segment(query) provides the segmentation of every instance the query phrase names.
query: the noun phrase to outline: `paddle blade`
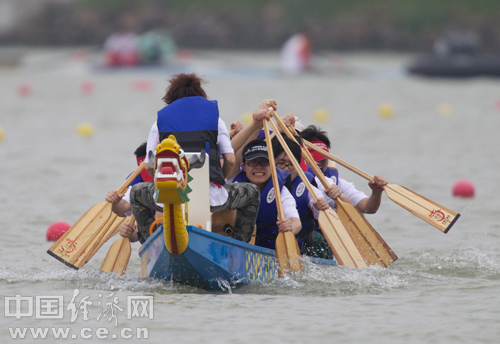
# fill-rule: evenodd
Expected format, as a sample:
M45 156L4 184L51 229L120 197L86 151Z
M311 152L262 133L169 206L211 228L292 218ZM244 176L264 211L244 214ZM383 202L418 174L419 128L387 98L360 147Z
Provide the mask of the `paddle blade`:
M131 247L130 242L128 238L121 237L114 242L109 249L105 258L100 268L100 270L107 273L114 272L120 275L124 275L131 253Z
M279 277L283 277L284 273L290 270L290 265L287 253L287 249L286 244L285 237L283 233L279 233L276 240L275 246L277 263L278 263L278 275Z
M343 265L356 268L365 267L368 265L363 254L356 246L351 235L338 216L332 209L321 211L318 218L319 225L339 265Z
M295 272L299 272L303 270L298 243L293 233L289 232L285 232L284 235L286 245L287 255L288 256L290 269Z
M357 247L363 251L364 255L371 264L377 264L383 267L387 267L395 261L397 257L392 250L366 219L353 205L341 201L337 199L337 213L342 222L349 230Z
M112 214L111 203L106 202L102 202L95 205L91 208L58 240L50 247L47 253L64 263L68 266L78 270L78 267L74 265L78 259L85 251L91 242L100 231L108 222Z
M436 203L402 186L391 184L384 188L388 197L396 203L412 213L435 227L446 234L458 219L461 215Z
M107 223L103 226L99 232L89 244L87 248L77 260L74 264L77 268L80 268L89 261L106 241L117 233L120 229L120 225L124 222L126 218L120 217L113 213L110 217Z

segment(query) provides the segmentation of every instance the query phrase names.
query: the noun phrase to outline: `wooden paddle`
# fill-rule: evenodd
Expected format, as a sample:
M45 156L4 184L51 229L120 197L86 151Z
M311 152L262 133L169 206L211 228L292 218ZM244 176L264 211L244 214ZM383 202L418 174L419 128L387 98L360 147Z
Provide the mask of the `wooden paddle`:
M278 274L281 278L284 274L284 273L291 270L297 272L303 270L298 243L293 233L289 232L279 232L276 241L275 247L278 264ZM267 121L264 121L265 136L272 177L279 221L283 221L285 219L281 201L281 197L274 159L269 129Z
M387 267L397 259L396 255L384 240L359 211L358 209L351 204L344 202L339 198L335 199L337 207L337 214L344 225L348 228L352 235L354 241L358 248L362 249L365 256L371 264L377 264L383 267ZM302 155L324 187L328 188L330 185L323 173L317 165L309 151L301 147L302 151ZM274 113L273 116L286 134L291 139L298 143L292 134L297 135L292 125L287 129L281 119Z
M318 223L339 265L359 268L368 266L370 263L366 258L362 250L358 249L354 242L353 238L351 234L341 221L337 214L331 209L319 211ZM315 201L319 199L309 182L301 168L299 162L296 161L288 146L281 135L276 135L284 150L289 157L297 172ZM274 132L278 133L278 129L271 120L270 123ZM270 111L268 113L270 117L274 114Z
M100 270L107 273L114 272L120 275L124 275L126 269L128 264L131 253L131 246L130 241L128 237L120 237L111 245L101 266ZM133 225L135 221L135 217L132 215L129 220L129 224Z
M78 257L74 264L75 267L80 268L90 260L93 256L108 239L119 231L121 224L125 221L126 217L120 217L113 213L108 221L99 232L92 240L85 251Z
M441 205L422 196L417 193L402 186L394 184L389 184L383 188L388 197L397 204L404 208L441 231L447 233L458 219L461 215ZM362 171L307 141L303 140L305 145L329 158L366 179L370 181L374 179L372 176Z
M106 201L95 205L88 210L66 233L49 248L48 253L68 266L77 269L79 268L75 264L79 257L89 252L93 252L110 227L113 222L111 222L112 214L112 204ZM140 172L144 169L144 161L117 190L119 193L123 193ZM99 241L94 241L95 247L88 247L97 235Z

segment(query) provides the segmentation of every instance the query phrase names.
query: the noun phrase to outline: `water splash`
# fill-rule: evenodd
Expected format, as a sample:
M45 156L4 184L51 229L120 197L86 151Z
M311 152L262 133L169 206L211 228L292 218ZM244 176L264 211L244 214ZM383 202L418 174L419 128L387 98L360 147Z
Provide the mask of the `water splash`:
M317 296L373 295L400 289L412 289L417 287L439 283L453 283L458 279L465 282L479 278L498 279L500 274L500 266L495 254L496 247L480 248L472 246L461 246L445 253L429 251L422 253L411 253L406 257L401 257L388 268L373 266L357 269L340 266L323 266L312 263L308 258L303 258L304 273L288 273L282 278L276 278L268 282L256 282L248 286L233 289L227 281L217 281L223 291L215 294L258 294L262 295ZM54 289L118 290L140 293L196 293L200 294L213 293L199 289L180 285L172 282L151 278L139 278L133 271L123 276L112 273L107 274L92 267L83 268L78 271L49 264L43 264L21 269L10 266L0 267L0 284L29 284L42 288L47 285Z

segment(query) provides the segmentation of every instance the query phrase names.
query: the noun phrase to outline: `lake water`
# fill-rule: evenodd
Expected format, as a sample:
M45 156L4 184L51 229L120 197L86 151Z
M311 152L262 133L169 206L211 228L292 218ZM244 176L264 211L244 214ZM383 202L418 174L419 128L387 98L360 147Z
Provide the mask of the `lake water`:
M89 68L82 58L95 51L28 49L19 67L0 69L0 127L4 134L0 144L0 228L2 235L0 250L0 343L13 341L11 331L27 329L23 343L56 342L53 329L67 329L73 343L105 342L128 337L130 342L175 343L492 343L500 342L500 224L498 193L500 106L500 82L494 79L432 80L409 77L403 72L409 56L323 53L316 58L317 72L292 78L278 75L278 53L196 51L189 67L205 76L209 82L205 87L210 98L219 100L220 114L228 125L256 109L263 99L272 98L278 102L278 114L294 113L306 124L317 124L328 130L334 154L371 175L383 175L390 183L403 185L463 215L447 235L414 216L384 196L379 212L367 218L400 258L388 268L317 267L306 262L306 273L224 292L209 292L152 279L141 279L136 242L125 277L98 271L112 238L85 267L76 272L45 253L52 244L44 239L48 226L57 220L72 223L94 204L101 202L109 189L117 188L136 166L133 151L147 136L161 103L169 74L165 71L107 72ZM469 179L477 189L475 198L453 198L451 190L458 179ZM128 300L153 297L154 313L133 313L127 318ZM340 166L340 175L368 194L367 181ZM83 139L74 133L78 123L91 122L95 136ZM43 304L62 296L63 312L44 312ZM376 111L383 102L392 106L393 117L383 118ZM47 330L46 339L34 338L31 329ZM314 112L325 108L329 117L321 122ZM147 330L149 339L137 339L136 328ZM94 87L88 95L80 90L83 83ZM106 302L111 302L117 313L106 313ZM20 96L19 86L28 85L28 95ZM28 311L29 300L33 301L33 312Z

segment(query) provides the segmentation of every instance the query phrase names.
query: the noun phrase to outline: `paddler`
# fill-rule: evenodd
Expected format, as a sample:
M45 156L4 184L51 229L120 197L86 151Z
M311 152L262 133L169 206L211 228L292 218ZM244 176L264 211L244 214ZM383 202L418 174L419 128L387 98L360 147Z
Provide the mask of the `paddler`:
M299 246L301 254L312 256L326 258L322 253L323 249L323 245L314 245L314 242L319 240L323 242L324 238L317 238L313 233L322 236L319 232L315 233L314 231L317 226L316 220L318 219L319 211L329 209L330 206L322 191L316 187L320 184L313 174L306 171L304 173L308 181L311 185L319 200L315 201L299 176L297 171L292 163L291 158L300 163L302 154L300 145L294 141L283 135L284 140L291 152L293 156L288 156L278 139L275 136L272 141L273 147L273 151L277 167L289 173L291 178L291 193L296 202L296 206L299 214L302 225L302 229L296 236ZM332 192L336 197L341 195L340 189L336 185L332 185ZM296 137L296 141L300 142L300 137ZM315 253L315 247L320 250Z
M220 212L235 209L237 210L234 229L232 237L245 242L250 240L255 223L260 200L258 187L250 183L228 184L224 181L235 162L234 152L226 125L219 115L217 100L208 100L205 92L201 85L204 81L198 75L181 73L172 76L163 100L167 105L158 112L156 121L151 128L147 145L148 157L156 151L156 146L164 139L173 134L179 144L185 152L198 152L205 150L209 156L210 178L210 212ZM138 224L138 237L142 244L149 236L149 228L155 219L150 210L163 211L154 201L155 185L150 183L138 183L131 190L131 205ZM149 173L153 176L154 170L148 166ZM223 168L220 161L221 154L223 161Z
M144 169L131 183L126 192L121 194L118 191L113 189L109 191L105 198L106 201L112 203L112 211L120 217L132 216L132 211L130 203L130 194L132 187L136 184L143 182L152 182L153 179L149 173ZM138 241L137 230L137 226L135 222L133 226L128 221L124 221L120 227L120 235L123 237L128 237L131 243ZM146 159L146 150L147 142L144 142L133 152L136 157L137 167Z
M258 210L256 239L255 244L259 246L275 249L275 243L278 233L289 231L296 235L300 232L302 226L296 206L296 202L290 192L291 184L290 173L276 168L280 192L285 219L282 221L278 221L278 216L270 165L266 143L264 140L256 139L247 144L243 149L242 156L243 161L242 166L242 171L235 177L233 181L235 185L243 183L251 183L256 186L260 192L260 205Z
M329 159L320 153L308 148L317 164L323 172L325 176L329 178L329 182L338 186L342 194L347 196L354 206L362 213L373 214L377 212L381 203L381 196L383 191L383 187L388 184L384 178L376 175L368 184L372 191L371 195L368 196L355 188L354 184L347 181L339 177L338 170L329 167ZM310 142L325 151L329 151L330 147L330 141L325 131L313 125L310 125L300 133L300 137ZM324 191L333 201L335 194L332 186ZM309 167L309 172L314 173Z

